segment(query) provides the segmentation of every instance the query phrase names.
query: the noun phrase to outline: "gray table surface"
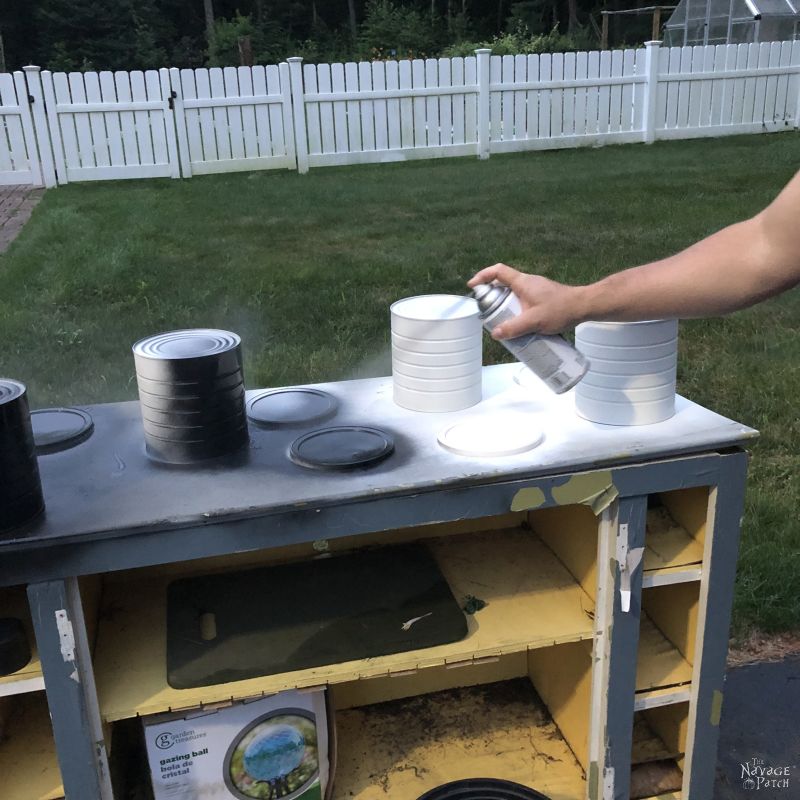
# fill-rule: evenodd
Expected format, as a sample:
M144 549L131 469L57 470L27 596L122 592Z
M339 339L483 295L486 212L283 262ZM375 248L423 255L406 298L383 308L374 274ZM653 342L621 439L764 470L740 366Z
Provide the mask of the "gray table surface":
M391 377L316 385L339 399L339 413L324 425L359 424L378 426L394 434L395 454L377 466L349 472L328 472L298 467L287 458L288 447L304 430L266 430L250 424L251 445L238 455L206 464L188 467L165 466L152 461L146 456L138 402L85 406L95 421L95 432L86 442L68 451L39 457L47 513L26 527L0 537L0 549L23 542L64 541L121 531L154 531L214 521L253 517L280 509L332 505L358 498L414 493L449 486L481 484L504 479L572 472L606 464L621 465L740 444L757 436L757 432L678 396L674 418L654 425L627 427L598 425L579 418L574 412L574 391L558 397L541 385L521 386L514 380L521 366L514 364L483 368L483 402L465 411L441 414L410 412L393 404ZM464 457L445 451L436 439L443 427L462 418L477 418L486 425L511 413L524 415L525 424L543 429L544 441L535 449L513 456L486 458Z

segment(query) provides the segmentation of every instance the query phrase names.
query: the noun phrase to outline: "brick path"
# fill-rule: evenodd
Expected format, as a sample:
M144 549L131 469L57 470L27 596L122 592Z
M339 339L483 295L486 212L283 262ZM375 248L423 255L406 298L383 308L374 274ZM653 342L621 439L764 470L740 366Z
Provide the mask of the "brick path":
M6 251L13 240L19 233L43 195L45 189L36 189L26 186L0 186L0 254Z

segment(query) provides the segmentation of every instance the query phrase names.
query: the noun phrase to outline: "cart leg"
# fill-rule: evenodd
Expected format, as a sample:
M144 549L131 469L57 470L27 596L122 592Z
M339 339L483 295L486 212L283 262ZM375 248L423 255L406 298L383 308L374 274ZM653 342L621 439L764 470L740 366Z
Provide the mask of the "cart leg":
M41 661L60 768L67 800L113 800L108 765L107 752L102 730L91 659L77 579L68 578L28 585L28 594Z
M590 747L590 771L588 783L588 796L604 800L627 800L629 795L638 644L641 607L642 559L646 528L647 496L636 496L623 499L606 511L601 520L598 553L598 594L596 606Z
M712 799L728 643L730 620L737 561L741 518L743 513L747 458L745 452L722 456L716 496L712 501L705 539L693 676L693 690L689 713L683 790L682 797L686 800L708 800Z

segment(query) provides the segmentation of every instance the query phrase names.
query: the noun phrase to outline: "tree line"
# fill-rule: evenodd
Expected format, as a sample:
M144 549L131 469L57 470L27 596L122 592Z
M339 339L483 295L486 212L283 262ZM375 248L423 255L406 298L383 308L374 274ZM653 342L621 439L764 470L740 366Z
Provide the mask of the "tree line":
M192 67L278 62L296 54L312 62L470 54L475 47L491 46L496 53L527 53L590 48L598 46L597 16L606 0L4 0L0 4L0 69L14 70L30 62L54 70L146 69L165 66ZM635 27L625 34L642 39ZM608 8L618 7L621 0L609 0Z

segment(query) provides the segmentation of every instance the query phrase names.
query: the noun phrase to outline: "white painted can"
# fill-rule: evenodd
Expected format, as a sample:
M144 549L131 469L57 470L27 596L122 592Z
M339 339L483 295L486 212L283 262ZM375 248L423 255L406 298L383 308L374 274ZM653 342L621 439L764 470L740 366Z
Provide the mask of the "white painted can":
M628 323L586 322L576 328L576 347L587 355L591 362L589 370L575 391L576 412L590 421L614 425L640 425L656 423L670 418L675 412L675 400L678 320L653 320L644 322Z
M472 338L480 335L482 329L477 302L472 298L455 295L423 295L403 299L395 302L390 308L392 333L413 339L430 340L449 340L459 338Z
M482 387L480 381L470 387L453 391L418 391L395 383L393 389L394 402L398 405L409 410L427 412L445 412L463 410L479 403L482 398Z
M397 301L391 307L392 354L394 399L398 405L411 410L429 412L448 412L467 408L481 401L482 331L478 306L475 299L452 295L423 295Z

